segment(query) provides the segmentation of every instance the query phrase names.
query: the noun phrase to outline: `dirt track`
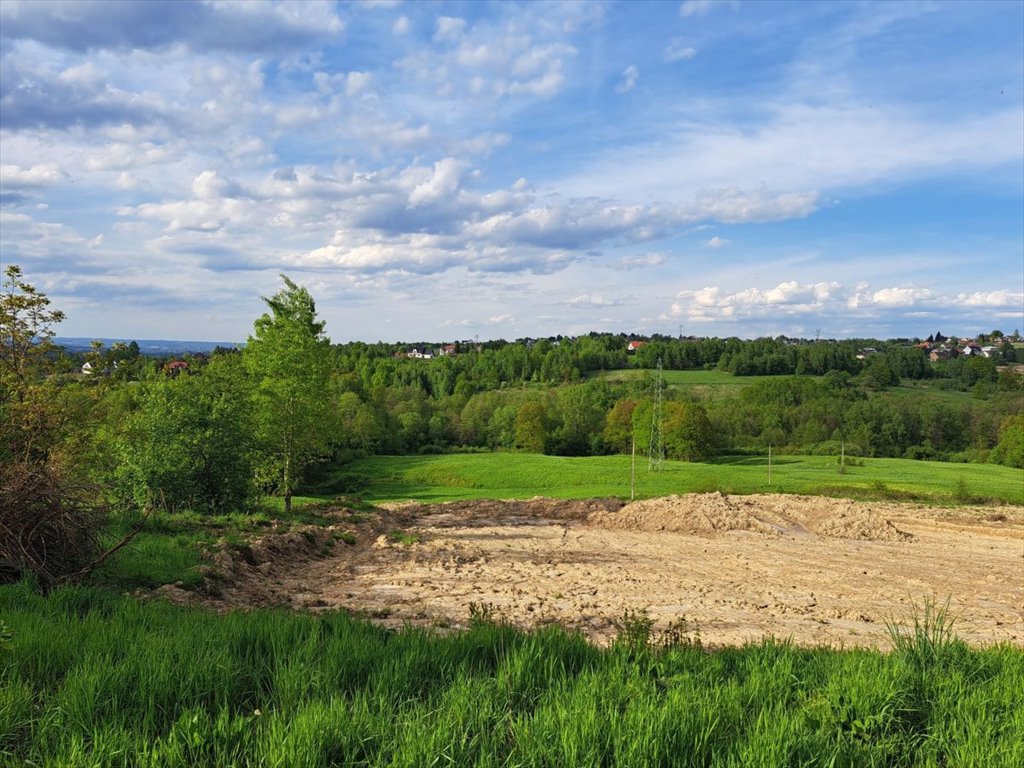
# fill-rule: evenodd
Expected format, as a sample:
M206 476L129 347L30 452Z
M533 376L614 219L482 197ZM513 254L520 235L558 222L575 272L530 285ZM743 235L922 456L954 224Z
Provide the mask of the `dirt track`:
M293 573L276 573L277 591L297 607L344 608L361 611L388 625L458 626L467 623L471 603L492 606L495 614L524 627L552 620L581 630L597 641L608 640L625 610L647 609L657 629L682 616L708 645L735 644L772 635L802 643L887 647L886 617L906 618L913 600L950 597L960 636L972 643L1005 641L1024 646L1024 507L946 510L895 504L870 504L814 497L772 495L728 497L706 494L644 501L622 507L618 501L479 501L399 508L404 530L421 538L417 543L399 544L380 532L366 531L360 546L339 549L338 556L309 562Z

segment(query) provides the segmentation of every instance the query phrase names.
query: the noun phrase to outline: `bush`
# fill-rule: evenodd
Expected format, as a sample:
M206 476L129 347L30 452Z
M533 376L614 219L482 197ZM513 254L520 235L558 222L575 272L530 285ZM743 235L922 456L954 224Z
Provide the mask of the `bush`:
M0 465L0 563L5 563L9 577L33 573L45 588L83 574L95 560L100 549L101 537L107 521L106 509L93 501L98 495L96 486L68 478L54 463L38 464L19 462Z
M255 496L254 475L254 453L246 384L233 360L213 360L202 373L149 382L142 393L139 408L126 421L116 447L118 463L114 478L120 500L130 507L148 508L157 505L175 511L190 509L203 512L224 513L245 508Z

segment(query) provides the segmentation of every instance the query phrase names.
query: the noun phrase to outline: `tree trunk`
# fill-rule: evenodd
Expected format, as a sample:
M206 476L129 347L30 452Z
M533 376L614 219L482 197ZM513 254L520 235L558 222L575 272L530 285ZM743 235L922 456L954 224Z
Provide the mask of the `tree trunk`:
M285 458L283 481L284 500L285 512L290 514L292 507L291 503L292 499L291 474L290 472L291 460L290 452Z

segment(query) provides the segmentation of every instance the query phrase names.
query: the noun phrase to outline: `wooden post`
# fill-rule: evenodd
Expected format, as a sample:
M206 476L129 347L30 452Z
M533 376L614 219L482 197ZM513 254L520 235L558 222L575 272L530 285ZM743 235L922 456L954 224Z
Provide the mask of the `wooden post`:
M771 478L772 456L772 447L769 443L768 450L768 485L771 486Z
M845 441L841 441L841 462L840 466L845 469Z

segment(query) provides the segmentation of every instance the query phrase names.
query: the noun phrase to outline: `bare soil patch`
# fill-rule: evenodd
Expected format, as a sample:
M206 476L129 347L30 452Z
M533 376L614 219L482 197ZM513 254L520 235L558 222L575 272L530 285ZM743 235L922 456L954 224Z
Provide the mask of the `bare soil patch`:
M626 610L646 610L659 630L682 618L708 645L739 644L769 635L807 644L887 647L886 618L906 619L914 601L950 598L960 636L975 645L1002 641L1024 646L1024 508L1009 506L948 510L912 505L784 495L724 496L718 493L667 497L624 504L617 500L464 501L432 505L400 505L367 522L343 526L356 536L356 543L308 552L300 560L272 557L255 565L232 558L233 583L217 598L223 606L285 604L300 608L356 610L390 626L458 627L467 624L471 605L486 606L497 616L523 627L554 622L582 631L598 642L608 641ZM409 536L388 536L397 527Z

